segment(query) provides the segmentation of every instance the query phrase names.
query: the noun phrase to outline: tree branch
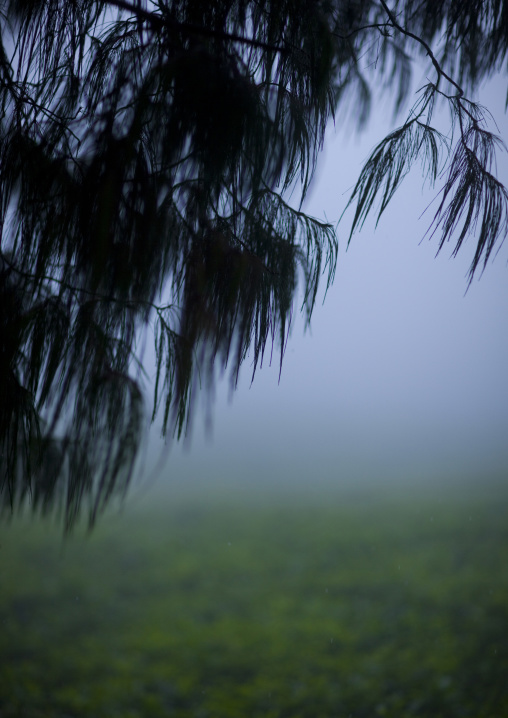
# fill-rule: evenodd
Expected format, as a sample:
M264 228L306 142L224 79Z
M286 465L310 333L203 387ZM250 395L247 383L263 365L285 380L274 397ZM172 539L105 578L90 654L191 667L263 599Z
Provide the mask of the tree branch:
M45 275L39 276L25 272L17 267L8 260L5 254L1 254L1 260L9 269L25 279L32 281L37 281L54 282L75 295L80 294L85 294L99 302L112 302L125 305L126 307L139 305L143 305L150 309L154 310L159 314L164 311L170 309L175 309L175 304L170 304L161 306L147 300L138 299L132 300L124 300L114 296L104 294L89 290L83 287L77 287L62 279L52 276Z
M130 12L136 16L139 20L145 22L158 30L170 27L192 35L192 34L235 42L239 42L246 45L267 51L275 52L281 54L285 54L289 50L274 45L233 33L222 32L206 27L185 22L180 22L131 4L122 0L106 0L108 4L122 10Z
M438 80L437 85L439 85L439 81L442 76L455 87L457 88L459 97L464 96L464 91L441 67L428 44L420 37L409 31L399 24L393 12L387 7L385 0L380 0L381 5L387 14L393 27L406 36L411 38L420 44L426 51L438 75Z

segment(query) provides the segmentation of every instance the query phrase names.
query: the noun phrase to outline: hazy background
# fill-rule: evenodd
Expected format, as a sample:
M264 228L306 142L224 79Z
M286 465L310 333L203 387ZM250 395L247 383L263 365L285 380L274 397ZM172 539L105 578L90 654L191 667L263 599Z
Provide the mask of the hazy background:
M227 378L218 385L211 432L206 432L203 408L198 404L191 436L184 444L171 445L164 469L159 467L142 484L141 492L157 496L156 487L193 486L204 481L211 487L219 484L281 486L290 492L301 486L385 485L388 479L410 485L420 482L483 480L508 477L508 343L506 330L508 297L508 244L502 246L496 259L475 279L467 292L467 272L476 246L473 236L455 259L450 259L453 245L446 246L436 259L439 236L421 241L432 220L432 207L421 216L444 182L422 192L421 168L414 166L375 230L373 218L346 248L352 210L339 225L339 256L336 278L323 306L317 302L310 331L305 332L297 310L279 382L278 354L258 371L252 386L249 360L245 363L236 392L231 396ZM304 210L318 218L337 222L370 150L392 129L404 120L404 114L393 124L386 104L374 105L368 130L358 136L353 123L338 122L329 131L315 181ZM508 139L505 110L506 79L494 79L481 94L481 100L493 114L502 137ZM163 446L155 427L143 460L149 470ZM498 178L508 185L507 154L498 154Z

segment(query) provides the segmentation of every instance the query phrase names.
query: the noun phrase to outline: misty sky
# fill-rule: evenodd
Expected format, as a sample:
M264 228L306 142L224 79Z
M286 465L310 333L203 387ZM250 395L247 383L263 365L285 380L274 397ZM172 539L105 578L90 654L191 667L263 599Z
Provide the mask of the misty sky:
M295 319L279 383L277 359L262 366L251 387L249 361L244 365L237 390L229 401L228 380L218 386L211 436L204 429L204 412L197 410L192 435L186 446L172 446L162 477L165 483L180 480L284 482L291 483L384 481L389 478L406 481L465 476L478 479L508 472L508 340L506 331L508 296L508 242L480 278L476 278L467 292L467 273L476 243L472 238L457 258L451 259L452 244L435 257L439 237L421 241L432 219L432 206L421 216L442 185L422 193L421 170L416 166L396 195L377 228L369 221L346 249L351 213L339 225L339 257L336 278L323 306L316 304L311 329L304 334L301 318ZM388 109L374 109L368 130L358 137L352 123L331 129L305 211L319 218L337 222L363 163L374 146L391 128ZM480 97L495 117L501 136L508 140L504 103L507 81L494 80ZM498 177L508 185L508 160L499 154ZM146 460L151 466L154 448L163 445L153 440Z

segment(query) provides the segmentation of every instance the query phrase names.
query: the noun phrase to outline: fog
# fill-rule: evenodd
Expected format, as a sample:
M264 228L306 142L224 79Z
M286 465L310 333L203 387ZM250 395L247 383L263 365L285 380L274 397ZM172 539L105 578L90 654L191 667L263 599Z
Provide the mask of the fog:
M160 490L201 485L283 487L286 492L330 486L385 487L391 480L408 487L418 484L476 484L508 476L508 343L506 330L508 245L502 246L497 256L468 288L467 274L476 243L473 236L455 259L451 257L453 245L446 246L436 258L439 236L425 237L437 203L429 207L444 182L422 191L421 170L415 165L375 229L374 217L347 243L352 210L339 225L339 256L336 278L323 303L317 302L309 331L296 310L280 377L277 351L271 364L266 359L251 385L251 364L245 361L236 391L231 392L227 374L218 384L208 429L203 402L197 403L192 430L184 443L166 445L166 462L155 465L155 458L165 448L155 425L143 457L144 479L134 490L158 498ZM385 105L373 111L368 131L358 136L352 123L337 122L329 131L305 211L318 218L337 223L364 162L377 142L392 128ZM508 140L504 110L506 87L501 80L493 80L480 98L492 113L502 136ZM508 185L507 153L498 155L498 178Z

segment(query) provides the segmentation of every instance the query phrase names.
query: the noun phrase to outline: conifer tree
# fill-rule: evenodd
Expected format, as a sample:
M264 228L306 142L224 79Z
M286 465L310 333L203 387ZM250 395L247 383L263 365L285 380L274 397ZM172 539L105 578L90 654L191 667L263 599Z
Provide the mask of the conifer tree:
M494 173L495 152L502 144L489 124L487 111L469 98L492 72L507 71L508 3L503 0L259 0L7 0L0 3L0 472L0 499L9 511L29 500L34 509L60 509L68 529L84 507L91 524L112 497L123 493L128 486L144 425L143 341L153 333L156 359L152 417L162 413L164 432L180 436L186 429L198 383L211 389L217 367L229 367L233 383L248 353L255 371L265 351L278 343L281 363L298 285L303 289L303 310L309 322L322 276L326 287L333 281L337 254L335 227L305 214L302 208L328 123L350 102L358 127L364 126L380 87L393 98L395 117L406 107L414 65L425 63L428 79L402 123L376 147L363 169L350 199L354 212L350 238L373 210L380 216L415 162L441 191L431 228L439 249L451 241L456 254L470 234L477 245L469 278L484 267L507 232L508 194ZM437 104L450 108L450 126L439 132L433 114Z

